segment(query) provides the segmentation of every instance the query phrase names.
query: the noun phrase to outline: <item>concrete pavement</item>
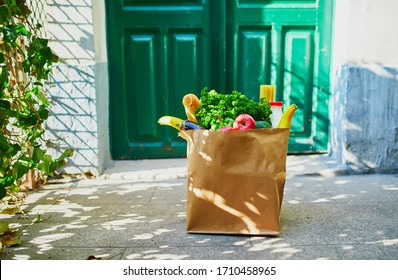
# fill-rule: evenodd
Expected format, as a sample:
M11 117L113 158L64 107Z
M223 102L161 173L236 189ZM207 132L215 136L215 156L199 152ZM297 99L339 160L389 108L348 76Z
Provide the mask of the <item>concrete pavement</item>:
M281 216L281 235L276 237L190 234L185 232L186 206L186 159L127 161L117 161L97 179L55 181L39 190L29 194L23 207L23 214L9 215L0 214L1 220L22 231L22 245L4 248L0 259L72 259L76 260L92 258L105 259L309 259L398 259L398 175L359 175L343 176L331 159L324 155L308 155L304 156L288 156L286 184ZM40 223L31 222L40 215Z

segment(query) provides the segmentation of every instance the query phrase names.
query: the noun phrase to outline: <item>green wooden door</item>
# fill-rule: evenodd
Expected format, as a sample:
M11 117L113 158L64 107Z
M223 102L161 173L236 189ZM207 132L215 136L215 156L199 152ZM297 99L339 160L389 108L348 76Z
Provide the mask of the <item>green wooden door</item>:
M300 1L220 0L133 0L115 1L107 0L108 47L110 78L110 111L112 156L116 159L129 158L152 158L185 156L186 146L184 141L176 137L176 131L172 128L158 126L157 119L163 115L185 116L181 101L183 95L189 92L199 93L203 87L213 88L222 93L236 89L257 100L260 84L272 83L277 85L277 98L288 104L294 101L300 108L294 119L289 152L305 152L326 150L327 140L328 108L327 110L330 31L331 6L322 7L324 0L316 1L304 0Z
M227 90L236 89L253 98L257 98L259 94L259 84L276 84L276 100L283 101L286 107L292 103L298 105L299 109L295 114L292 122L289 152L307 152L326 151L328 140L328 116L329 82L332 6L333 1L327 0L236 0L227 2L227 31L226 35L227 73Z
M129 158L151 158L184 156L186 152L185 142L177 136L176 130L169 127L162 127L156 123L160 116L169 115L184 117L185 113L181 102L183 95L189 92L196 92L204 85L211 84L211 79L220 74L210 67L210 60L216 55L209 46L214 45L211 41L213 36L210 27L212 23L209 1L195 0L174 0L170 1L158 0L107 0L107 29L110 73L111 139L112 155L114 159Z

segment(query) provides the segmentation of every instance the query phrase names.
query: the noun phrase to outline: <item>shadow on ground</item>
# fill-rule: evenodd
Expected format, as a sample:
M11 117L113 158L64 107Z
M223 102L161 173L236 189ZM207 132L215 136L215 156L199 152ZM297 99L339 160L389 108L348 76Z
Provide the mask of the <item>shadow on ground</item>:
M0 259L85 259L90 258L113 259L291 259L398 259L398 220L396 216L398 209L398 175L320 176L309 175L291 176L287 178L281 216L281 233L280 237L188 234L185 230L186 208L186 180L177 166L178 174L169 174L169 178L160 175L135 177L131 174L125 178L108 176L94 180L84 180L66 183L48 185L44 188L28 195L22 214L14 215L1 215L2 221L9 222L12 227L21 229L23 241L21 245L3 249ZM32 223L40 214L41 223ZM290 164L288 170L296 165Z

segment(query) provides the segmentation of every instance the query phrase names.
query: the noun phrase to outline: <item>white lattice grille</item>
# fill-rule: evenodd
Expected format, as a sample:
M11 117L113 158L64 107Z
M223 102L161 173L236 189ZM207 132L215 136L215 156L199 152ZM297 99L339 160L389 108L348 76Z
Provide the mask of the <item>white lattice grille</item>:
M31 11L30 18L33 27L37 26L39 23L42 27L39 31L37 35L46 38L48 34L47 33L47 12L46 14L47 6L47 0L26 0L27 5Z

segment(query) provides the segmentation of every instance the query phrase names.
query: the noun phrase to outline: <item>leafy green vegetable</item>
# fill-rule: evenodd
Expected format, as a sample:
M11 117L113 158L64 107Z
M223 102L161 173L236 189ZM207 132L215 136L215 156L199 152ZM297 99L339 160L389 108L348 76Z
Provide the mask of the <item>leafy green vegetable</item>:
M257 121L256 124L256 128L272 128L272 126L269 122L263 121Z
M207 129L211 128L217 130L223 126L217 116L226 122L232 119L233 121L239 114L248 114L253 117L257 121L265 121L271 124L270 116L271 112L271 108L268 100L261 98L259 102L251 100L241 93L237 91L233 91L232 93L224 94L218 93L214 90L209 91L205 87L201 92L200 96L201 106L199 106L195 112L195 115L199 125Z

